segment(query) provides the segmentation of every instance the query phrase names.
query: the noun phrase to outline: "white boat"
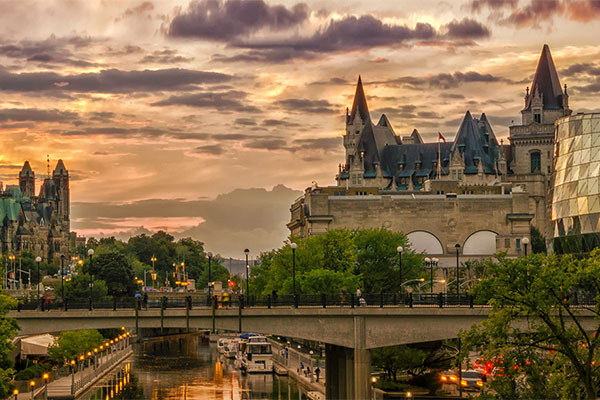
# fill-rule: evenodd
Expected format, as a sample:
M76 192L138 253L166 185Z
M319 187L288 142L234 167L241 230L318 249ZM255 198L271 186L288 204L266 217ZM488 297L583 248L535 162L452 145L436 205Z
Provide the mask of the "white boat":
M241 367L242 372L251 373L272 373L273 369L272 352L271 345L264 336L253 336L248 339L248 342L243 344L241 347Z
M217 349L220 354L224 354L227 346L231 341L231 339L227 338L219 338L217 341Z
M239 351L239 345L240 341L237 339L232 339L224 348L223 355L227 358L234 359L238 353Z

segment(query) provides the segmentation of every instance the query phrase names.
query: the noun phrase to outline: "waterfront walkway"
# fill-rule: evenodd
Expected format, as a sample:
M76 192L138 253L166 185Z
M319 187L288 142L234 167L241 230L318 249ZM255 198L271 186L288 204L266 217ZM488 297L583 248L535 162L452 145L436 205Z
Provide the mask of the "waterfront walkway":
M308 354L298 351L290 346L288 346L287 358L285 354L284 345L271 340L272 345L273 359L274 363L281 369L287 370L289 376L298 381L299 383L312 391L320 393L324 400L326 391L325 386L325 371L326 367L324 361L315 359ZM311 373L307 377L301 369L301 365L304 365L305 369L309 366ZM320 372L319 380L317 383L315 370L319 366Z
M74 399L79 395L83 393L91 387L114 368L118 364L133 354L131 344L122 348L100 356L97 356L95 360L90 359L81 363L79 371L51 382L47 386L47 398L51 400L59 400ZM46 387L40 387L34 391L33 399L46 399L45 391ZM17 398L19 400L28 400L33 398L31 392L20 393Z

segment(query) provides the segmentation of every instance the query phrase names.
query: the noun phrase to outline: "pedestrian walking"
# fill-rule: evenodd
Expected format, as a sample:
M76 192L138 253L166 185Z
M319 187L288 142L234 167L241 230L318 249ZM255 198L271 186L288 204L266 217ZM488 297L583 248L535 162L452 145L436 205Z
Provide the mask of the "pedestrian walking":
M321 369L317 366L315 370L316 380L316 382L319 382L320 370Z

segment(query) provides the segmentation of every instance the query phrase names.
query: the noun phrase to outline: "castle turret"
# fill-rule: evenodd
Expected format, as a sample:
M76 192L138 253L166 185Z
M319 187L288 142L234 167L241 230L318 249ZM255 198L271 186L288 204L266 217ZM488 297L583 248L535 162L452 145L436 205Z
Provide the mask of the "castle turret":
M24 196L31 198L35 196L35 175L28 161L25 161L22 169L19 174L19 183L20 189Z
M564 93L548 46L546 43L542 50L530 90L528 87L525 99L525 108L521 111L522 117L522 124L527 125L533 122L540 124L552 124L559 118L571 114L571 110L568 107L568 96L565 86Z
M52 180L54 181L56 187L57 203L57 208L58 216L64 221L69 221L70 200L69 179L69 175L67 169L66 169L62 160L58 160L57 164L53 172Z
M346 162L350 165L350 157L356 153L356 147L360 137L360 134L366 124L371 124L370 116L362 83L361 77L359 76L353 102L352 108L346 112L346 130L344 136L344 144L346 151Z

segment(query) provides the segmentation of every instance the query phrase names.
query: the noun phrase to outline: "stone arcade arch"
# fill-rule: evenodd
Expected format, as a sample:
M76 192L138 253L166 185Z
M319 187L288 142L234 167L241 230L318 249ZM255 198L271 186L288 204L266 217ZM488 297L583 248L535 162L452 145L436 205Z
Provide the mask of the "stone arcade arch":
M482 230L474 232L469 236L468 236L463 245L463 255L492 255L496 253L496 239L497 233L489 230Z
M440 241L436 236L429 232L425 231L413 231L407 235L409 241L410 241L412 249L417 253L423 253L430 255L441 255L444 253L442 245Z

